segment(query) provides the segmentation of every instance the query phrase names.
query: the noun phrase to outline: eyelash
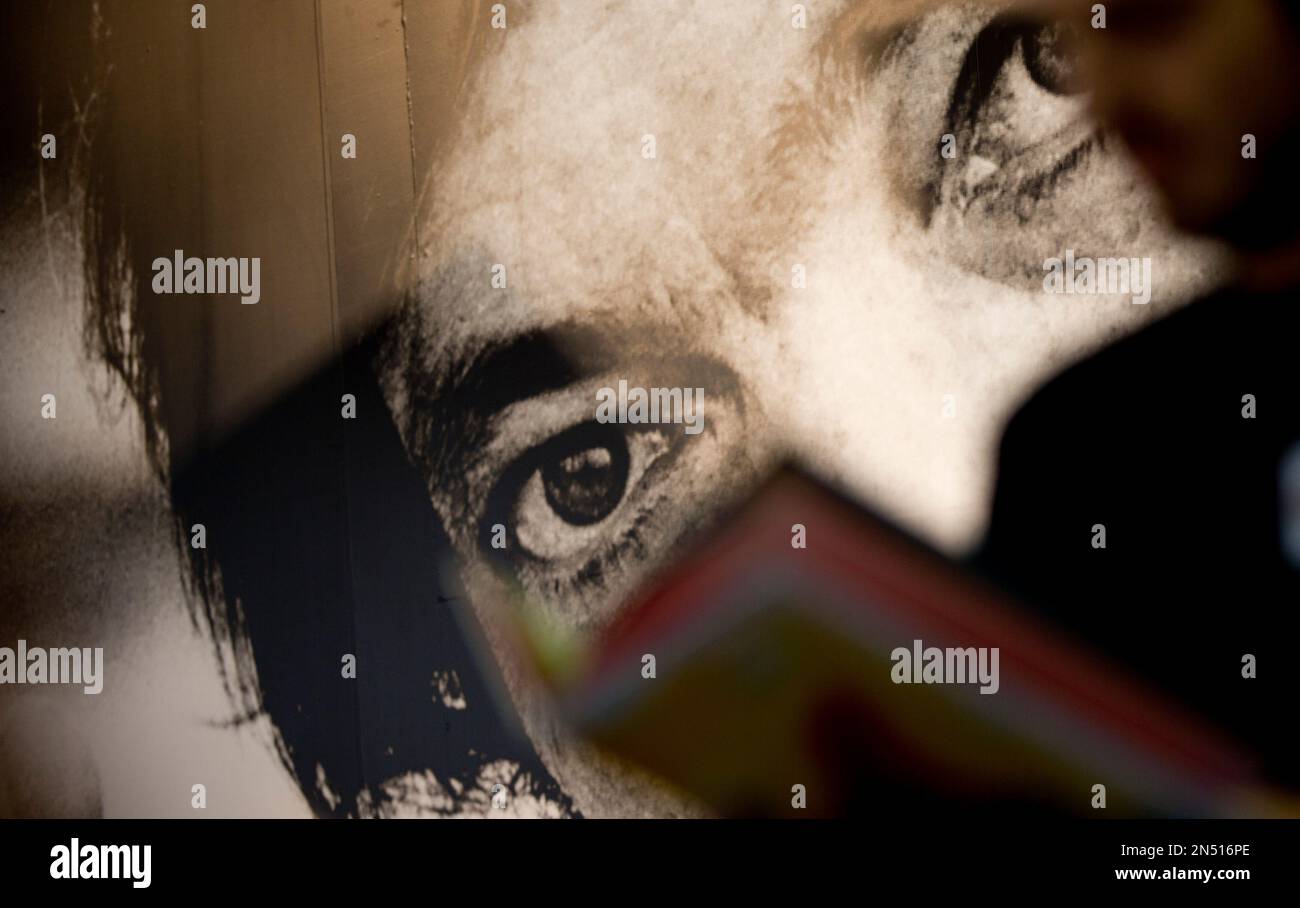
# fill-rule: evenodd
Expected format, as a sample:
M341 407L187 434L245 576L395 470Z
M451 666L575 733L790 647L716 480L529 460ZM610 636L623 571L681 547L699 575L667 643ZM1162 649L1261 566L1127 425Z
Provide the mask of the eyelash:
M520 454L500 473L486 499L478 533L480 553L500 572L524 583L530 574L542 574L546 586L536 593L557 597L590 596L606 589L608 580L632 554L641 562L649 556L643 537L644 528L651 521L660 502L640 503L634 515L621 521L627 526L613 539L602 542L575 568L563 576L544 576L557 568L554 562L528 551L519 538L516 510L527 485L555 453L571 447L573 435L587 440L596 448L602 435L608 438L616 434L629 449L629 459L640 461L646 454L632 451L636 444L628 442L637 432L663 431L658 427L641 429L613 425L593 430L594 422L573 424ZM635 498L645 498L647 478L664 471L676 453L680 438L671 439L667 448L629 471L617 501L608 516L597 522L597 526L622 515ZM492 527L497 524L506 527L507 544L504 551L491 547Z
M641 538L641 527L650 515L650 511L639 513L631 526L619 537L603 545L601 549L588 558L583 567L567 577L550 578L549 594L558 597L573 595L578 593L591 594L593 581L604 588L602 581L607 576L610 568L620 566L627 555L634 553L639 562L649 556Z
M978 276L1022 293L1041 289L1041 261L1069 247L1102 250L1131 239L1131 224L1141 217L1145 203L1138 192L1124 192L1134 179L1122 156L1111 154L1106 136L1087 114L1087 100L1077 79L1073 33L1009 14L946 6L920 17L896 37L877 65L885 91L904 99L891 113L892 135L904 137L907 151L888 172L891 200L916 231L904 233L904 245L959 272ZM1090 202L1101 192L1110 192L1118 207L1103 215ZM1133 217L1113 217L1122 207Z
M991 19L980 29L964 55L962 67L954 82L949 110L944 126L945 132L957 136L963 148L958 160L967 161L981 139L997 144L987 133L994 105L1000 100L997 88L1012 85L1015 78L1036 87L1038 94L1065 104L1075 93L1069 83L1071 74L1051 73L1051 61L1045 61L1044 54L1056 48L1043 46L1043 26L1002 14ZM985 192L1042 199L1049 196L1063 177L1086 161L1099 139L1094 133L1081 141L1068 137L1069 121L1048 137L1026 141L1020 151L999 164L999 178L1020 155L1020 174L1011 185L977 185L967 203L973 203ZM942 177L932 186L931 211L945 203L954 162L947 162ZM1043 80L1058 75L1063 85L1047 86ZM991 79L981 80L982 70L990 65L994 69ZM1048 159L1030 163L1032 156Z

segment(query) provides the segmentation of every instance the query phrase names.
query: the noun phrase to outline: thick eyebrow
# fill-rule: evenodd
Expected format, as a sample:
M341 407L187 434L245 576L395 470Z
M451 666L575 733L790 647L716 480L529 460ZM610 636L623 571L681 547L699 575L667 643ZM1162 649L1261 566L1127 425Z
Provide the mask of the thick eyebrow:
M407 392L408 411L404 416L413 453L428 469L441 470L464 462L463 455L488 443L491 419L513 403L565 387L615 367L618 361L609 333L575 322L565 322L500 339L481 341L460 349L445 351L432 370L422 365L427 362L418 349L404 349L399 367ZM419 343L422 331L405 338L407 345Z
M414 346L401 351L401 363L391 363L403 372L406 390L406 412L398 417L406 426L409 454L425 471L425 476L453 485L465 477L465 466L492 441L495 417L515 403L612 372L631 358L671 361L679 375L708 386L715 393L737 397L741 383L733 368L712 356L694 349L677 327L654 322L630 324L610 314L609 323L598 326L570 320L499 339L479 341L464 349L443 351L432 369ZM423 332L415 332L403 341L417 344ZM736 406L744 410L744 400L736 399Z
M454 376L441 391L449 398L460 401L465 409L489 416L520 400L564 387L600 371L612 368L615 363L608 337L590 326L568 323L557 326L535 329L500 342L485 344L467 358L462 357L449 372Z

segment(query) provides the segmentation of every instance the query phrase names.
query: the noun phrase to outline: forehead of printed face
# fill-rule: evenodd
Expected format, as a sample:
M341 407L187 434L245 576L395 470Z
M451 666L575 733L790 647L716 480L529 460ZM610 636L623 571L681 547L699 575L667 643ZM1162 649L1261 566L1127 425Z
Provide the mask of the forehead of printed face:
M476 59L449 151L430 178L431 219L421 231L425 301L446 329L493 333L517 329L519 320L540 322L599 314L616 321L633 308L640 319L715 320L727 303L752 306L771 288L768 267L797 234L796 223L825 202L827 163L864 150L812 141L834 126L827 118L850 117L862 49L848 39L886 21L862 16L872 6L842 2L774 7L740 0L709 3L534 4L509 24L506 35ZM495 264L507 269L509 295L490 294L487 277ZM927 3L893 4L894 11L915 12Z

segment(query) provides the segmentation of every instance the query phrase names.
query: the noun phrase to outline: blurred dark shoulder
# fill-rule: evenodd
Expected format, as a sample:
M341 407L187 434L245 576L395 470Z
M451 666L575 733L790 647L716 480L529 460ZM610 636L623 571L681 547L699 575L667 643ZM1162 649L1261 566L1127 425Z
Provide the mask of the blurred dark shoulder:
M1197 710L1219 720L1271 756L1280 753L1259 710L1295 688L1297 672L1290 654L1300 599L1300 566L1294 548L1298 506L1284 476L1300 468L1300 384L1297 377L1297 292L1261 296L1229 289L1196 302L1071 366L1036 392L1011 419L1003 436L988 531L972 561L1061 628L1127 664ZM1271 669L1253 688L1240 683L1242 654L1252 654Z
M1107 551L1152 557L1184 550L1185 535L1214 528L1216 520L1229 520L1236 547L1258 546L1260 557L1278 553L1279 465L1300 437L1300 382L1295 381L1299 291L1265 296L1228 289L1191 304L1071 366L1038 390L1011 418L1002 438L990 527L978 557L992 569L1025 578L1027 551L1050 563L1056 554L1073 553L1080 537L1087 543L1095 523L1108 526Z

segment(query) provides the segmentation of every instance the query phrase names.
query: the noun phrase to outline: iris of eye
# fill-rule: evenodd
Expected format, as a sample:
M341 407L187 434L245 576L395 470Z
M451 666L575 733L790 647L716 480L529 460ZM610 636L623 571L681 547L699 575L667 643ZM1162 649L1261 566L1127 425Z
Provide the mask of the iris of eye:
M541 468L542 485L547 503L561 519L573 525L582 526L597 523L612 513L622 499L628 475L628 461L626 453L603 446L596 446L574 453L553 458L544 463Z
M1023 58L1026 68L1034 82L1049 92L1060 95L1073 95L1082 92L1082 87L1077 62L1077 35L1072 25L1061 23L1026 29L1021 40Z

